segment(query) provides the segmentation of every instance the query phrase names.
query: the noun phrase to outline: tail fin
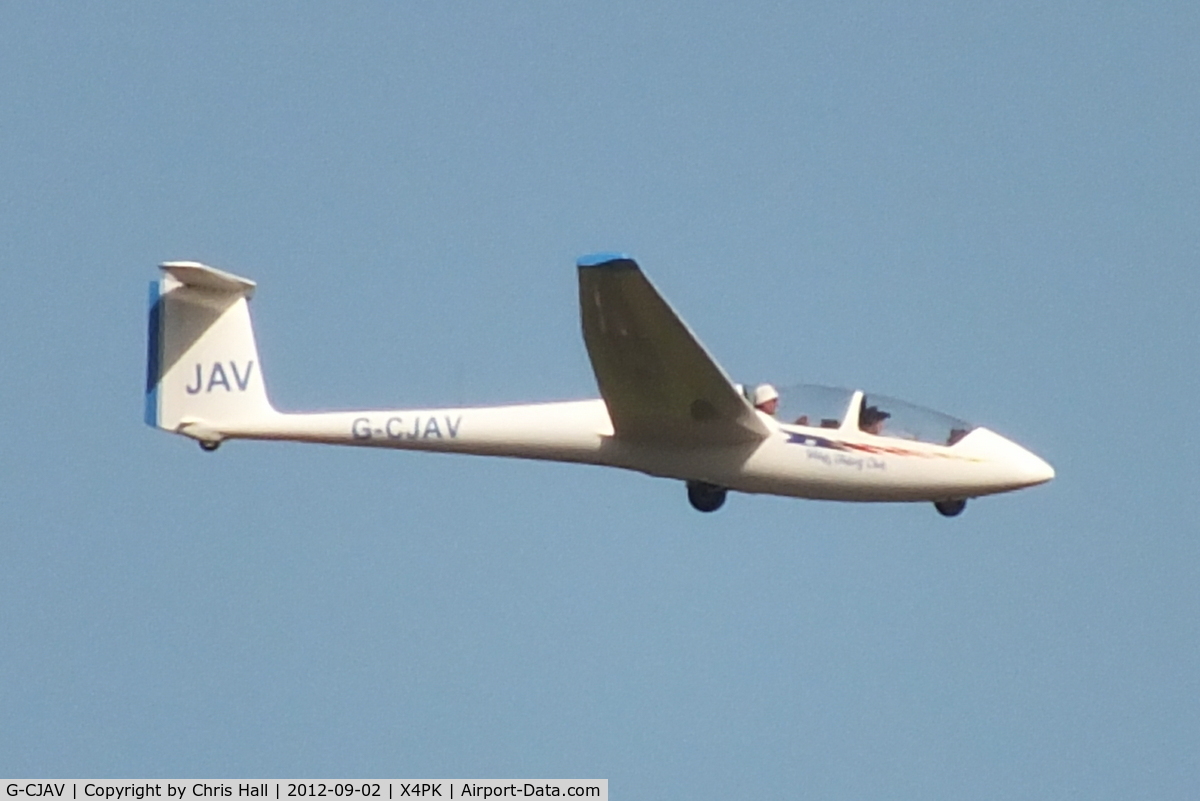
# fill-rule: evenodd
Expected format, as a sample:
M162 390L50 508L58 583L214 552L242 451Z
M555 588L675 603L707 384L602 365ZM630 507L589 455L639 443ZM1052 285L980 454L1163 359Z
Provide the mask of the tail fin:
M215 447L231 431L275 415L267 396L248 306L256 286L254 282L195 262L171 262L160 265L164 275L150 286L149 340L145 408L146 424L192 437L208 448Z

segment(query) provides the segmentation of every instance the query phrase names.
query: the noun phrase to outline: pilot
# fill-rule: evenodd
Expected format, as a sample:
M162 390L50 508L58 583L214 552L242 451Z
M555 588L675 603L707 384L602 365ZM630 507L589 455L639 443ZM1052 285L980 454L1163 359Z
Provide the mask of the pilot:
M779 398L779 393L772 384L760 384L755 389L753 395L753 404L755 408L769 415L774 416L778 410Z
M875 435L882 435L884 423L891 416L890 413L880 410L877 406L864 406L860 414L859 426L862 431Z

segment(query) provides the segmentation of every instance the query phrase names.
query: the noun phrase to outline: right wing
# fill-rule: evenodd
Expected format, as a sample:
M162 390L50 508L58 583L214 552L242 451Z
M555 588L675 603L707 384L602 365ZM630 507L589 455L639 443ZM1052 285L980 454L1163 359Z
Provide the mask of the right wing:
M759 441L770 433L757 413L641 271L632 258L618 254L599 254L578 260L583 335L601 393L607 405L617 438L633 441L687 446L728 445Z

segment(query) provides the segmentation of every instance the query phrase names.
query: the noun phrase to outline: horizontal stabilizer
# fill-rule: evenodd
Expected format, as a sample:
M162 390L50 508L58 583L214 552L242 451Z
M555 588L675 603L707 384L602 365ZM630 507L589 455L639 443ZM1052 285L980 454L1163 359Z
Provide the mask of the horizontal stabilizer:
M185 261L161 263L160 269L185 286L189 286L224 293L234 293L242 295L248 299L252 297L256 287L256 282L197 262Z

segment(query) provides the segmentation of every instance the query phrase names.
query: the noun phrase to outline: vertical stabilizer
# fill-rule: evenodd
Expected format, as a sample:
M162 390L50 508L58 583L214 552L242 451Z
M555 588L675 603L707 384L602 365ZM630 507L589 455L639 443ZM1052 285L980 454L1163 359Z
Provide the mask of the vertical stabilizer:
M151 284L145 419L149 425L192 437L213 446L221 441L227 428L242 428L276 414L268 401L248 306L255 287L254 282L195 262L171 262L160 265L164 276Z

